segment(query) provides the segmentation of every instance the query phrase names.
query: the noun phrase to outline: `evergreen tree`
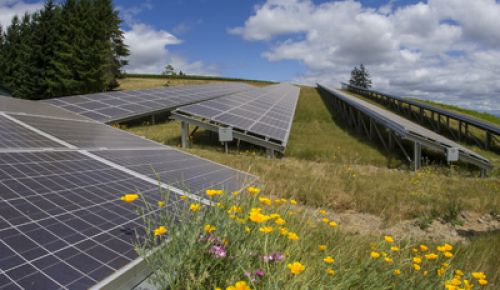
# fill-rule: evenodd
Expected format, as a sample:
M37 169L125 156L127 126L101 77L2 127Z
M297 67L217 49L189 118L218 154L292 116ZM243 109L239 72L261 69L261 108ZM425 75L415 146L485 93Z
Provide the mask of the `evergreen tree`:
M5 47L5 36L4 34L2 25L0 23L0 87L2 86L3 82L3 78L5 75L4 69L4 65L5 57L4 59Z
M124 36L120 28L121 21L118 12L114 10L111 0L67 0L61 5L56 5L54 0L47 0L41 11L31 15L25 15L21 22L18 16L13 18L12 23L4 34L0 31L0 84L10 90L14 96L33 99L76 94L82 94L101 91L114 88L118 85L117 78L121 77L121 68L127 64L125 57L129 55L128 49L124 42Z
M175 69L174 69L173 65L169 64L167 65L166 65L163 72L162 71L162 75L176 75Z
M372 80L371 82L370 76L368 72L363 64L362 63L358 69L357 65L351 72L351 77L349 81L350 84L353 85L365 88L370 88L372 85Z

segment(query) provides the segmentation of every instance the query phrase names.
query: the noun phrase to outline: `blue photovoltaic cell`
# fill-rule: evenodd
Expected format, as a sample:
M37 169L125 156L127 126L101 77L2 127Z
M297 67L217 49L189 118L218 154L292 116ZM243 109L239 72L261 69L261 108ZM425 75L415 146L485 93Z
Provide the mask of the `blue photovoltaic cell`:
M263 136L264 139L270 139L285 147L287 143L299 94L299 88L291 85L283 84L276 85L244 91L215 99L181 107L174 112L178 114L188 115L232 127L256 135Z
M97 121L106 123L115 122L148 114L159 111L170 110L180 106L194 103L249 89L253 87L240 83L225 83L223 84L213 84L181 86L167 88L149 89L126 91L120 91L74 96L45 100L43 102L68 110Z

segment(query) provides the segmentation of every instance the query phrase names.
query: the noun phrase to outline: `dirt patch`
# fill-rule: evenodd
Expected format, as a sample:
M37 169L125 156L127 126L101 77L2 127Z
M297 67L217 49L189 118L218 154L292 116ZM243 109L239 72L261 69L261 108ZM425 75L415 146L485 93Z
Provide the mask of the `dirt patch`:
M366 234L378 235L389 234L397 237L415 240L429 240L453 242L466 241L468 237L487 234L493 232L500 231L500 216L495 214L480 214L472 212L464 212L460 214L461 225L453 225L442 220L435 220L425 229L421 229L416 220L404 220L386 228L383 221L380 217L371 214L359 213L352 211L348 211L334 215L339 225L344 231L356 234L368 235Z

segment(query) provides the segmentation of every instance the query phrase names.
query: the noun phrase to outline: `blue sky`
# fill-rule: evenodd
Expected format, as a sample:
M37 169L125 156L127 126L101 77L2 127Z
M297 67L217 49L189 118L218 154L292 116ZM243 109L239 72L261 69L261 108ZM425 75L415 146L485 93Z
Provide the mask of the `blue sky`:
M375 88L395 94L448 103L472 109L500 114L500 61L500 3L496 0L429 0L425 1L401 0L384 1L374 0L357 1L353 0L264 0L258 1L236 0L151 0L147 1L115 0L115 5L124 20L125 39L131 51L126 71L140 73L159 73L167 63L189 74L205 74L254 79L274 80L313 85L317 82L335 86L348 79L353 66L363 63L371 73ZM41 6L43 1L23 0L0 0L0 24L7 25L14 14L37 11Z

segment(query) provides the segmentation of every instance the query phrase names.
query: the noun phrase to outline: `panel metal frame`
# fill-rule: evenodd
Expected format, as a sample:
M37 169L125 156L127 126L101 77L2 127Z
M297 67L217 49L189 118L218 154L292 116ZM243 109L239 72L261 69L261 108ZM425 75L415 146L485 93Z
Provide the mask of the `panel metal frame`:
M426 136L417 133L409 130L390 117L394 115L388 111L384 116L368 107L366 102L358 99L355 101L348 96L337 90L332 89L317 83L318 88L332 97L331 102L333 102L334 108L339 111L342 117L348 120L348 123L361 129L360 123L354 116L353 110L357 111L359 116L364 116L369 119L370 124L379 124L390 131L390 136L396 137L398 145L404 152L407 159L411 159L404 148L397 139L411 141L414 145L414 159L411 161L415 170L419 169L421 165L420 156L421 158L421 147L423 146L445 154L447 148L456 147L459 149L459 156L460 160L474 165L480 168L481 176L485 175L487 170L489 170L492 166L489 160L476 153L473 152L441 136L446 142L444 143ZM385 142L383 137L378 131L377 125L374 127L386 150L391 150ZM372 132L372 125L370 125L370 129L369 136L373 136L370 132ZM422 133L429 130L422 127ZM383 108L379 110L385 111Z

